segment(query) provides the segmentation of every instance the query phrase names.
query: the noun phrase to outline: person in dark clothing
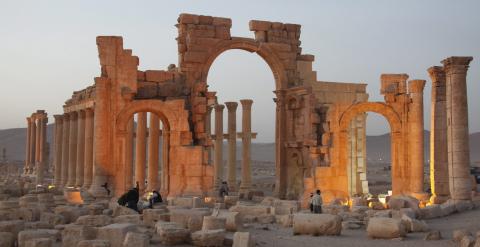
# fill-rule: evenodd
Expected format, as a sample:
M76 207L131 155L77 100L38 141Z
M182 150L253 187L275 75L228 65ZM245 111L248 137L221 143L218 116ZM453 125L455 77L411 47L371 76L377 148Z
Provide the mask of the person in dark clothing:
M131 189L120 197L117 202L118 202L119 205L124 206L125 206L138 212L138 208L137 206L139 199L139 191L138 184L137 182L137 187Z
M313 201L313 198L314 194L312 193L310 193L310 197L309 202L310 212L313 213L314 211L312 199Z
M229 192L228 186L226 181L223 181L221 185L220 184L219 192L219 196L222 198L227 195L228 195L228 190Z
M157 191L153 191L151 198L149 200L149 207L152 208L155 203L162 203L163 201L161 196L159 192Z
M107 195L109 196L111 191L110 191L108 187L108 183L106 182L104 182L106 183L101 186L102 187L107 191Z

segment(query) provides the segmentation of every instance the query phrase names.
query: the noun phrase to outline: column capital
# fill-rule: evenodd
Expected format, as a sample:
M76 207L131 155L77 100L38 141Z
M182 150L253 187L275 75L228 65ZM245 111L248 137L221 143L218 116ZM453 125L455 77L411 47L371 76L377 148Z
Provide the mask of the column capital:
M31 124L31 123L33 119L30 117L26 117L27 123L30 124Z
M238 103L236 102L226 102L223 104L225 104L229 112L231 111L235 111L237 109L238 105Z
M224 110L225 106L221 104L216 104L214 107L216 112L219 112Z
M424 80L410 80L408 83L409 93L423 93L424 88L425 86L426 81Z
M441 66L432 66L427 70L431 79L433 84L438 83L436 82L442 83L440 82L445 82L445 71L443 67Z
M86 114L86 110L80 110L76 112L78 113L77 114L78 118L85 118Z
M253 103L253 100L251 99L241 99L240 101L241 103L243 108L250 108Z
M64 117L64 115L59 114L55 114L57 115L54 115L54 118L56 122L62 122Z
M459 57L453 56L443 60L441 63L444 65L446 75L447 74L466 74L467 71L469 67L470 62L473 60L473 57Z

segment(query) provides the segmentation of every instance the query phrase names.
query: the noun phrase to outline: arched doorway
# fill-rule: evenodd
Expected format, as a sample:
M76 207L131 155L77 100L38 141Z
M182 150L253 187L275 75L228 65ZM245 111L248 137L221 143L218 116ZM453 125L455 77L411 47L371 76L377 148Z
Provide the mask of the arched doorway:
M343 169L351 170L351 168L347 166L348 162L349 152L348 138L350 128L353 120L363 115L368 112L372 112L377 113L386 118L390 126L391 132L391 164L392 188L393 194L401 194L405 191L409 191L408 180L408 174L406 170L405 159L403 151L403 136L401 119L400 118L393 108L384 103L378 102L365 102L352 105L342 114L339 124L340 128L340 141L341 139L339 156L340 164L344 166ZM351 196L358 192L354 189L354 178L351 174L353 172L347 172L348 182L348 191Z

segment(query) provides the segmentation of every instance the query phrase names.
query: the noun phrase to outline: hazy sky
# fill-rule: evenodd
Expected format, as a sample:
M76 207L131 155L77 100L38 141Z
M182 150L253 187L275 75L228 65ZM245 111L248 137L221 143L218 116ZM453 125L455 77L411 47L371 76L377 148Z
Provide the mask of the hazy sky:
M0 129L26 126L25 117L37 109L45 109L51 115L61 113L63 103L73 92L92 84L94 77L100 74L95 37L99 35L120 35L124 37L124 46L140 57L140 69L164 69L171 63L177 64L176 21L179 14L183 12L232 18L232 36L254 37L248 29L248 20L258 19L302 24L301 38L303 53L315 55L314 69L318 72L318 80L369 83L367 88L371 100L384 100L379 93L379 78L381 73L408 73L411 79L428 79L425 91L425 128L429 130L430 98L430 83L426 69L433 65L439 65L443 58L454 55L469 55L474 57L468 76L468 88L470 123L470 132L480 131L480 19L480 1L423 0L331 1L245 1L115 1L111 0L55 1L0 1L0 114ZM274 130L273 76L265 62L257 55L242 51L227 51L215 61L209 74L210 89L219 91L220 100L224 101L251 98L255 100L253 107L253 130L259 132L258 141L272 141ZM368 134L384 134L389 128L384 119L375 114L370 114L368 125Z

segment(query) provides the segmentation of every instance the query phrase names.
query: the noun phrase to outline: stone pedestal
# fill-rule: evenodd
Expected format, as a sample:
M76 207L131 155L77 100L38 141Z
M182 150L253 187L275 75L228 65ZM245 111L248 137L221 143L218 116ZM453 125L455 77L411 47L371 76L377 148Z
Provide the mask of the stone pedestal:
M236 118L236 111L238 104L237 102L224 102L228 110L228 132L227 136L228 142L228 162L227 164L228 168L228 172L227 181L230 191L237 191L236 176Z
M445 69L446 76L447 116L447 132L448 154L449 186L452 200L471 200L471 195L472 182L470 174L469 139L467 90L466 77L469 64L473 58L471 57L450 57L442 61Z
M408 119L409 129L409 147L411 170L411 191L416 194L424 194L423 184L424 186L424 128L423 105L423 92L425 84L425 80L411 80L408 85L411 101L409 105Z

